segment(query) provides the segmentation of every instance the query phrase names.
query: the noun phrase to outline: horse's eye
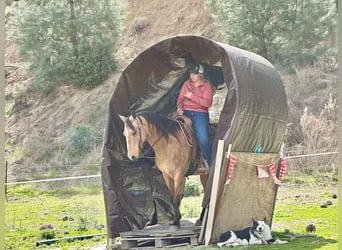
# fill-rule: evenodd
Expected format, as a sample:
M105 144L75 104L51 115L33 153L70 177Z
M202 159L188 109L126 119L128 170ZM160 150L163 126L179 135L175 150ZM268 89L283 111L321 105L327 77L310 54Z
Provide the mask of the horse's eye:
M137 134L137 131L135 129L132 134L133 136Z

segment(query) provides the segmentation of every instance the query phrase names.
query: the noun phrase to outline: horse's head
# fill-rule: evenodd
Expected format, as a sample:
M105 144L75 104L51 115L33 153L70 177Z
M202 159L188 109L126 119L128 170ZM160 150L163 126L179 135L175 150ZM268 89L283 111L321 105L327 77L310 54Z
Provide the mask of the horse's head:
M146 134L142 126L143 126L141 119L139 116L130 116L126 117L121 115L119 115L120 119L122 120L124 124L124 128L123 135L124 135L126 139L127 149L127 155L130 160L134 160L134 161L138 159L140 155L140 151L142 148L146 139Z

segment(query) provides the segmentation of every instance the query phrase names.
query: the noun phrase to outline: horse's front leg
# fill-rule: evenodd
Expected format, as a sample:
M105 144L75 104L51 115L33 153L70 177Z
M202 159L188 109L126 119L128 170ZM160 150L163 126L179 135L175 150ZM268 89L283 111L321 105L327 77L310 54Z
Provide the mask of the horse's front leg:
M167 187L168 188L171 200L174 213L174 215L172 223L170 225L172 228L173 230L173 226L177 226L175 227L178 228L180 224L179 222L180 218L179 205L176 205L175 200L175 186L174 179L170 177L170 176L163 172L163 178Z
M175 177L173 181L174 181L174 190L173 205L175 213L175 217L174 217L172 225L179 227L180 227L180 221L181 217L180 210L180 204L184 194L185 181L185 177L182 175L178 175L180 176Z
M166 173L162 172L163 178L167 187L169 191L170 196L173 203L174 195L174 182L172 178L168 175Z

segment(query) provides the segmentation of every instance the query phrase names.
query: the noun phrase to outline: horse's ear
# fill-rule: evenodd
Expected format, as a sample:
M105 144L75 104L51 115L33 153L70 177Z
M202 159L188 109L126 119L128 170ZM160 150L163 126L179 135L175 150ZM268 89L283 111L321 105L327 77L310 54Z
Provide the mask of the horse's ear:
M136 110L131 110L131 115L135 120L137 116L137 115L135 111Z
M125 122L127 118L128 117L126 117L122 115L118 114L119 118L123 121L124 124Z

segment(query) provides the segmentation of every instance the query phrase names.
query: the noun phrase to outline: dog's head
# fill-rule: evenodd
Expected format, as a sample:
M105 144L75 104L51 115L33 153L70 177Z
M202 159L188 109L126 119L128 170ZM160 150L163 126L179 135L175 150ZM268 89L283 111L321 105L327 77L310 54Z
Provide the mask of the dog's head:
M266 217L264 221L259 221L252 219L253 221L253 225L252 229L254 233L255 236L260 239L264 240L268 240L272 239L271 231L269 226L270 225L266 224Z

